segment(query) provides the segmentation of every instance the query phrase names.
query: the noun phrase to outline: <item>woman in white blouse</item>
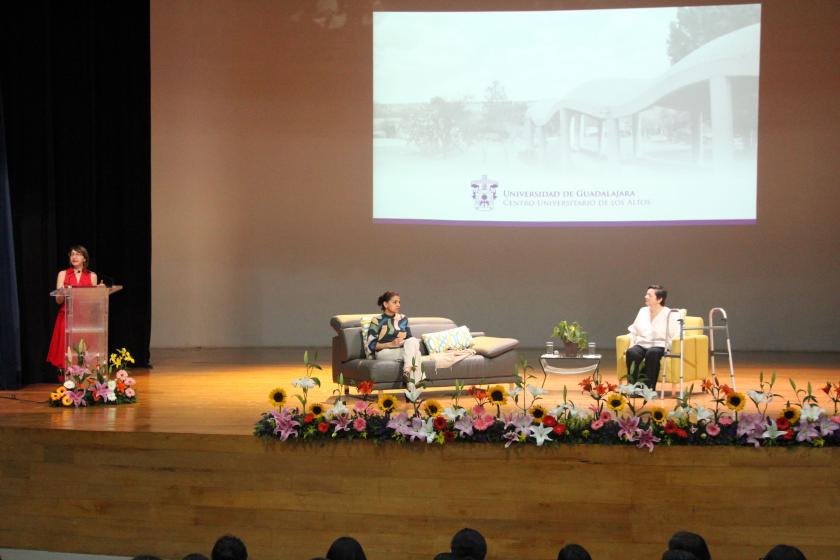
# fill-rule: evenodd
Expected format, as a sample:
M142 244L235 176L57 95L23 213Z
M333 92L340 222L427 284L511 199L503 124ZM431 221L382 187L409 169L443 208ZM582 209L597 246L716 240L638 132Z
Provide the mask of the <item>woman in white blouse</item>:
M667 291L660 285L650 285L644 296L645 306L640 309L633 324L628 327L631 338L631 346L626 353L627 375L629 383L642 382L650 388L655 389L659 374L661 359L665 352L668 342L666 334L672 338L679 332L676 314L669 314L670 309L665 306ZM642 360L644 363L644 372L640 373Z

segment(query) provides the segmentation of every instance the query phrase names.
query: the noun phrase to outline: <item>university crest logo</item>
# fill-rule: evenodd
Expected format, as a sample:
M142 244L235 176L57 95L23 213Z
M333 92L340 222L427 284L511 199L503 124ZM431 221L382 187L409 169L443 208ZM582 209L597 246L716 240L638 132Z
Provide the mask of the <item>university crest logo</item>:
M493 209L495 200L497 196L496 192L498 187L498 182L488 178L483 174L482 178L471 181L472 196L476 210L488 211Z

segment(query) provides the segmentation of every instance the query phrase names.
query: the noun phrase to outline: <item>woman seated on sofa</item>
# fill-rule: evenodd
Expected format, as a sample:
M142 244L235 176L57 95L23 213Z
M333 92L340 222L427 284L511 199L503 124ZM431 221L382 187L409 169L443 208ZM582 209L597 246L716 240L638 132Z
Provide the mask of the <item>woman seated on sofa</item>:
M669 308L665 306L667 291L660 285L650 285L644 296L645 306L640 309L634 322L628 328L631 339L630 343L631 347L626 352L627 376L629 383L642 382L651 389L655 389L659 374L661 361L668 343L666 335L672 337L679 333L679 329L676 315L671 315ZM644 374L638 372L644 359Z
M393 291L387 291L378 298L377 303L381 308L383 312L380 316L374 317L371 322L366 341L370 353L376 360L402 360L404 372L416 383L422 379L420 339L412 337L406 316L400 313L401 307L400 295Z

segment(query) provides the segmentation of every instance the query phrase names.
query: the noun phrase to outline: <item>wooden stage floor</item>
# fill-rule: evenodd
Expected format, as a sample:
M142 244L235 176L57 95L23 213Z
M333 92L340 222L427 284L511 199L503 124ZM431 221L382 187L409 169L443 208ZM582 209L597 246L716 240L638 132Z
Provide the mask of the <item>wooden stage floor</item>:
M138 382L138 402L133 406L97 407L89 410L55 409L41 406L57 384L37 384L12 392L0 392L0 426L34 427L79 430L100 430L219 434L250 434L260 413L269 409L267 397L270 390L278 386L285 387L292 395L291 381L304 373L302 362L304 348L256 348L252 349L160 349L152 352L153 370L136 369L132 371ZM831 403L819 389L827 380L840 381L840 353L750 353L735 354L736 381L739 391L758 389L759 372L764 371L766 378L775 370L778 379L774 390L784 397L771 404L769 411L781 410L785 400L794 398L788 379L793 379L801 389L810 381L823 406L828 409ZM569 398L580 405L590 404L590 399L580 393L578 385L583 375L549 376L545 387L550 391L542 402L552 405L561 400L564 385L568 387ZM331 399L333 388L328 348L317 349L323 371L317 373L323 383L322 388L313 390L311 402ZM602 372L607 380L615 381L614 353L607 349L602 364ZM537 358L538 350L526 351L520 353L536 368L535 373L542 377ZM711 400L695 384L694 401L700 403ZM433 393L440 402L447 402L451 392L436 389ZM729 383L728 364L717 372L722 383ZM665 407L673 406L674 400L668 396L670 385L666 385ZM14 395L18 401L5 398Z
M243 537L254 560L304 560L324 554L332 540L346 533L360 539L370 560L426 560L447 549L452 533L468 525L488 537L488 560L552 559L566 542L579 542L598 560L659 559L672 532L689 529L705 536L716 560L759 558L773 545L783 542L801 547L810 560L840 559L835 521L840 517L840 448L659 447L652 453L629 446L581 445L538 448L534 446L389 444L361 442L277 443L252 437L253 424L268 407L268 391L303 375L302 349L192 349L153 351L154 370L135 370L139 400L135 405L56 410L45 405L51 383L0 394L0 411L0 547L129 556L145 553L176 559L194 551L209 554L213 541L225 532ZM777 392L791 397L790 377L802 386L840 380L840 354L741 354L735 356L738 390L756 388L759 372L778 372ZM564 383L577 403L588 404L576 385L582 376L549 377L547 405L559 400ZM313 398L327 401L333 388L327 362L322 358L324 386ZM603 374L615 379L608 355ZM535 364L536 352L523 354Z

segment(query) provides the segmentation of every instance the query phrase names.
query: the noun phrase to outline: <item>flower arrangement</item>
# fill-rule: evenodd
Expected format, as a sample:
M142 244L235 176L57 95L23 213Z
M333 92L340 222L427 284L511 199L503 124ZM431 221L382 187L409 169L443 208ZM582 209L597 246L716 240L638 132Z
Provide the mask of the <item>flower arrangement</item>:
M106 404L123 404L136 402L135 379L128 374L128 369L135 361L131 355L124 347L111 354L108 364L90 369L83 364L77 365L71 365L63 371L62 376L63 384L57 387L50 395L49 405L56 407L76 407Z
M292 438L300 440L364 439L376 441L416 441L442 445L457 441L495 443L505 446L531 444L539 446L592 443L630 445L651 451L658 445L751 445L758 447L802 445L817 447L840 445L840 382L822 388L835 405L833 416L820 407L810 387L801 390L791 381L796 396L776 418L767 414L767 404L780 396L772 392L776 376L767 381L761 373L759 390L740 393L714 379L703 381L702 390L713 398L714 409L693 404L689 396L679 399L670 410L655 402L656 392L641 384L617 385L606 382L597 375L588 377L579 384L587 405L579 406L569 398L567 387L563 388L562 401L552 406L543 403L544 389L531 383L530 367L523 360L517 368L518 381L510 392L502 385L467 388L457 385L451 406L445 408L438 400L421 400L422 379L405 390L405 405L395 394L381 393L377 399L372 398L373 384L364 381L356 387L358 399L352 406L345 403L341 393L332 405L289 407L284 389L275 389L270 400L275 409L262 415L255 425L254 435L286 441ZM465 397L474 399L470 407L459 404ZM512 402L515 409L504 413L501 407ZM749 400L755 405L755 413L746 409Z

